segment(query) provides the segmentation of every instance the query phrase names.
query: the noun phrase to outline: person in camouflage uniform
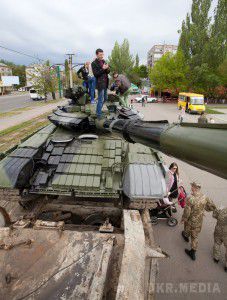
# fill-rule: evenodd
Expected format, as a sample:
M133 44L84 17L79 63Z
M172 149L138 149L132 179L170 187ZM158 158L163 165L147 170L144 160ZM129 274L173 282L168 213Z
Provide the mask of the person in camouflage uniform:
M198 236L202 228L203 218L205 211L214 211L216 207L212 201L209 198L202 194L201 189L201 185L196 182L191 182L191 194L186 200L186 206L185 206L181 221L184 225L184 231L182 231L182 236L185 241L189 242L189 238L191 238L191 250L185 249L186 254L189 255L192 260L195 260L196 258L195 254L198 246Z
M218 209L213 212L213 217L217 219L217 223L215 227L214 234L214 241L213 254L213 258L216 263L218 263L220 258L220 248L222 244L223 243L226 250L225 257L225 265L224 269L226 273L227 271L227 208L223 208L225 209Z
M199 118L198 119L198 123L203 124L207 124L208 122L208 120L206 116L205 112L202 112Z

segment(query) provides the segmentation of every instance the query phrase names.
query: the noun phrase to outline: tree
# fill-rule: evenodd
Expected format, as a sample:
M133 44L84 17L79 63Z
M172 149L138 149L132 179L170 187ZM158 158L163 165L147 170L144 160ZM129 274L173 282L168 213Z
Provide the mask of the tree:
M55 94L57 90L58 86L58 82L55 68L51 68L50 65L49 61L46 61L46 62L42 64L36 65L34 67L35 70L30 74L29 74L33 83L33 87L38 90L40 94L46 95L50 92L52 94L52 98L55 99Z
M143 79L148 77L148 71L147 66L143 65L139 65L141 66L135 66L132 70L130 74L130 78L132 82L138 85L138 81L140 86L141 83L141 80L139 79ZM133 81L137 80L136 81L136 82Z
M65 85L67 89L69 86L69 79L70 81L69 76L69 66L68 61L69 60L65 59Z
M182 52L186 60L187 61L189 62L191 56L190 47L190 18L189 14L187 14L186 19L186 21L183 20L182 24L181 31L178 32L181 33L179 40L179 44L178 47Z
M220 65L217 70L217 75L219 76L222 87L223 85L226 89L227 87L227 56L221 65L220 63Z
M209 60L208 62L210 66L213 70L217 69L227 57L227 1L225 0L219 0L214 14L214 21L211 28L211 31L210 46L208 50L209 52Z
M136 54L135 63L135 67L139 67L139 58L138 54Z
M131 71L134 66L134 60L132 55L130 54L129 43L127 39L124 39L123 43L121 45L116 41L113 49L110 56L109 55L108 60L112 70L117 72L120 74L125 74L129 76Z
M189 85L193 91L203 93L207 95L214 95L217 86L220 85L223 80L218 69L227 56L227 40L226 36L227 28L227 4L226 0L218 0L218 3L214 13L214 21L212 24L210 13L211 0L193 0L191 10L191 15L187 14L186 20L182 22L182 28L181 28L178 48L182 51L187 63L190 67L189 80Z
M213 72L212 72L207 63L205 63L200 66L196 66L193 71L192 76L192 81L193 91L198 93L202 93L208 96L214 96L214 91L216 86L220 85L220 80L218 76Z
M168 51L165 55L163 55L161 59L157 61L154 67L150 69L149 74L150 79L152 84L159 90L169 89L175 92L178 90L186 90L188 85L187 75L189 71L189 68L186 63L183 53L179 51L174 55Z

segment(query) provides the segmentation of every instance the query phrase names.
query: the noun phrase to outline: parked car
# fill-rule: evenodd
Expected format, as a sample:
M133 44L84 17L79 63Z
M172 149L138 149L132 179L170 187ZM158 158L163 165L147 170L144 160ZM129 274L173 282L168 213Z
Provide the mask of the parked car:
M147 103L154 103L158 102L157 98L153 97L147 97ZM136 97L135 99L137 103L141 103L142 101L142 97L145 97L143 96L138 96L140 97Z
M40 94L39 93L38 91L34 89L30 89L29 91L30 95L30 98L35 101L36 100L45 100L45 96Z

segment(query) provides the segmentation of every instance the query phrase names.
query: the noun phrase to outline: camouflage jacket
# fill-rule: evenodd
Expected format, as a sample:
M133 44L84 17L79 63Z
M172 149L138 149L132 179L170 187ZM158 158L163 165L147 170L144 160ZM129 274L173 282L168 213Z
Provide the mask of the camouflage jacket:
M213 215L213 217L217 219L217 223L215 229L215 233L218 234L220 233L226 237L227 237L227 208L223 208L225 209L218 209L214 210Z
M207 124L208 122L207 118L205 117L207 116L201 115L198 119L198 123L203 124Z
M216 208L213 202L207 197L201 193L197 193L197 194L189 196L186 200L186 205L182 216L182 220L183 222L187 222L191 227L196 228L201 227L202 225L204 213L206 211L214 211Z

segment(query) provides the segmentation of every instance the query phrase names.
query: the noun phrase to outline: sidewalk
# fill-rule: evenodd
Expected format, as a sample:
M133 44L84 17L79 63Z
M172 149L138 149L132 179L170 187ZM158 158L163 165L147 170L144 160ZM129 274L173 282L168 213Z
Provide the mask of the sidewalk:
M30 120L37 117L42 114L50 112L58 106L63 105L65 105L67 102L68 101L64 99L64 100L57 102L59 103L47 104L48 105L32 108L28 110L23 111L19 114L12 116L0 118L0 131L4 130L10 127L15 126L19 124Z

